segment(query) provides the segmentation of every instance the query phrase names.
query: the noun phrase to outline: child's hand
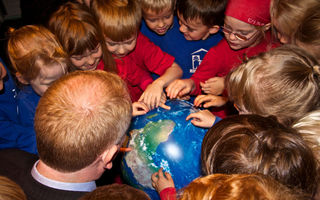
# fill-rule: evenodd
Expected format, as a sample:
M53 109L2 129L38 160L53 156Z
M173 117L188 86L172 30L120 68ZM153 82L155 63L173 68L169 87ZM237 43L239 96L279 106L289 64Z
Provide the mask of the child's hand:
M158 106L164 109L169 110L172 108L169 106L165 105L167 99L165 93L162 93L161 98L160 105Z
M201 88L204 93L209 94L218 95L222 94L222 93L225 88L225 77L214 77L209 79L204 83L200 83Z
M141 96L139 100L138 101L144 102L149 108L151 110L158 107L160 104L163 91L163 84L162 84L159 82L154 81L153 83L149 85Z
M142 115L146 114L149 110L149 109L146 104L145 104L142 102L134 102L132 105L132 114L133 118L135 116Z
M213 106L218 107L225 105L228 100L228 98L220 96L212 95L198 95L194 101L194 105L197 107L201 106L201 104L204 104L202 105L205 109L206 108Z
M195 89L195 84L193 80L191 79L181 79L173 81L166 89L167 95L170 99L171 99L184 96L188 94Z
M156 172L151 176L152 184L152 185L159 194L163 189L170 187L173 187L174 189L174 182L171 176L168 172L164 172L163 174L163 170L161 167L158 172Z
M211 128L213 125L215 121L216 117L208 110L202 110L196 113L191 113L191 114L187 116L186 120L192 119L191 122L193 125L204 128Z

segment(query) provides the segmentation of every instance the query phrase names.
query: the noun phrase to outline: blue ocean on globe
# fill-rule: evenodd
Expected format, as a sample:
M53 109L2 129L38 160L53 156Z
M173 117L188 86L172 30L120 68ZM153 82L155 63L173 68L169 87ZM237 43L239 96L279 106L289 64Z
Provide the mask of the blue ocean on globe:
M167 172L171 174L177 189L182 188L187 185L193 180L201 175L200 157L201 153L201 144L207 129L200 128L193 125L190 121L186 121L186 117L191 113L199 111L191 103L181 100L170 100L165 104L171 107L170 111L162 108L158 108L151 111L144 115L133 118L128 134L129 136L128 147L132 148L133 150L125 154L122 163L122 170L124 178L130 185L143 190L149 195L151 199L159 199L159 196L151 184L151 175L162 167Z

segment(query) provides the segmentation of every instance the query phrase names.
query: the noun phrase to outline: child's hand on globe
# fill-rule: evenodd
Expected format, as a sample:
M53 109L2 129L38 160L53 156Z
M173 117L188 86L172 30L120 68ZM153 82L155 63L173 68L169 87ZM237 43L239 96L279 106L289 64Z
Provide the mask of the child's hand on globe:
M158 172L156 172L151 176L152 184L152 185L159 194L163 189L170 188L168 187L174 188L174 182L171 176L168 172L163 172L163 170L161 167Z
M139 115L143 115L147 113L149 110L148 106L142 102L136 102L132 103L132 116L134 117Z

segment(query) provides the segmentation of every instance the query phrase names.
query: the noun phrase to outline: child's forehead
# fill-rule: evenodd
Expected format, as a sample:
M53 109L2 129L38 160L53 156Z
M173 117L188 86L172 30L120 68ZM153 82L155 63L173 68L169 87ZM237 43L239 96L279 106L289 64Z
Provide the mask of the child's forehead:
M178 12L178 16L179 20L186 24L190 26L194 26L198 27L201 26L205 26L201 18L199 17L189 18L185 18L182 14Z
M157 17L169 15L173 14L173 9L172 9L168 7L164 7L164 8L158 10L150 8L148 9L143 9L143 15L146 17Z

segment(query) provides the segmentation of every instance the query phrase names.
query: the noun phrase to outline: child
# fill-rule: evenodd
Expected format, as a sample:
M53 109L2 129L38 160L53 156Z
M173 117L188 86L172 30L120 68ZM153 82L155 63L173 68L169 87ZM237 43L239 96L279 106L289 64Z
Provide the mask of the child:
M13 148L17 148L21 149L25 151L34 152L30 145L25 138L30 138L30 133L33 133L33 127L27 128L21 125L19 121L17 110L17 98L18 89L11 75L7 70L5 63L0 58L0 105L1 103L0 110L0 122L1 120L0 127L0 149ZM36 142L31 140L31 144L32 143Z
M178 18L174 16L175 0L163 0L159 1L151 0L140 0L144 20L142 21L141 32L164 51L175 57L175 60L183 70L183 78L190 78L202 61L204 56L211 47L216 45L222 38L221 33L218 33L220 26L223 25L224 13L227 1L197 0L179 0L177 3Z
M271 3L270 10L272 25L274 29L277 36L281 43L285 44L293 42L293 36L296 32L303 19L305 14L311 13L307 10L314 7L319 4L319 0L303 0L305 1L297 0L272 0ZM318 13L317 10L313 13Z
M194 180L179 192L178 199L181 200L191 200L195 199L200 200L216 199L223 200L242 200L246 199L263 200L292 200L307 199L297 191L288 188L272 178L261 174L211 174ZM160 191L158 190L157 186L167 187L170 183L174 184L172 179L167 179L162 175L160 173L158 178L154 179L157 191L160 193L160 199L164 200L168 199L173 200L177 199L175 193L170 194L166 192L173 188L168 187Z
M67 53L69 58L75 69L82 70L93 70L98 69L117 73L127 84L131 97L133 102L137 101L142 93L141 91L145 90L149 84L153 81L150 75L135 65L133 64L129 67L123 64L121 60L113 58L105 46L104 38L98 25L86 6L80 4L68 2L60 7L52 16L49 23L50 28L57 36Z
M234 67L238 65L246 58L268 50L273 47L271 40L271 35L269 31L270 27L270 21L269 8L270 0L229 0L226 10L223 30L225 37L218 45L210 49L196 72L192 75L190 79L177 80L171 83L166 89L168 97L173 98L180 97L188 94L195 95L199 95L201 92L201 88L204 91L214 95L220 95L224 89L224 79L222 78L217 81L205 83L206 80L213 77L223 77ZM226 107L221 108L216 110L216 114L224 117L227 113Z
M112 53L114 57L122 62L129 67L132 62L138 66L153 73L160 75L161 76L149 85L142 95L139 100L147 104L150 109L160 106L161 101L161 97L165 97L163 90L166 86L174 80L182 76L182 69L174 61L175 58L164 52L162 52L160 48L151 42L143 35L139 32L139 28L141 20L141 9L137 1L133 0L126 0L122 1L112 0L98 0L92 2L92 10L96 15L105 37L108 50Z
M0 176L0 199L3 200L27 200L27 198L21 187L15 183L15 182L8 178L4 176Z
M33 121L36 107L40 98L50 85L66 73L67 66L66 55L61 46L57 41L54 35L47 29L41 26L28 25L11 32L8 44L8 52L10 60L16 72L16 76L19 81L26 86L18 93L18 106L19 120L22 125L28 127L33 127ZM30 144L29 148L29 152L36 153L35 133L24 140L26 143Z
M239 115L237 116L229 117L222 120L216 124L208 131L203 140L201 156L202 164L202 168L204 175L219 173L233 174L250 173L261 173L272 177L281 183L292 189L301 189L311 196L315 193L317 185L317 165L316 160L311 150L303 139L294 129L285 127L277 121L275 117L264 117L257 115Z
M229 98L234 104L240 114L246 114L251 113L266 116L273 115L277 117L280 122L290 127L294 121L298 120L306 114L318 108L320 104L320 72L319 65L315 59L302 49L294 46L285 45L259 55L250 59L229 73L226 79L227 87ZM201 113L194 113L192 117L203 123L209 123L208 118L201 115ZM216 101L209 96L204 101ZM195 99L196 105L204 102L201 100Z

